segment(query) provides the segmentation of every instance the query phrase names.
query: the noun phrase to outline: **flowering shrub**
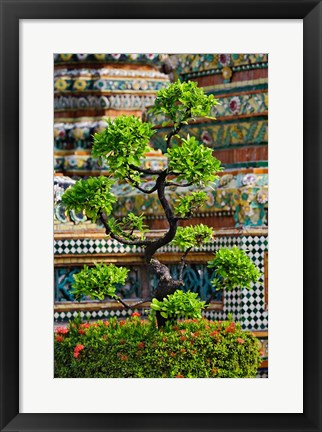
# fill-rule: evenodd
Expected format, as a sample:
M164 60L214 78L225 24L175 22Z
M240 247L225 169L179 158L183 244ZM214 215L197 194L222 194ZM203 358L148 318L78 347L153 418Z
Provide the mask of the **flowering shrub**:
M66 332L59 331L55 333L55 377L86 378L212 378L255 377L260 363L259 345L255 336L248 332L242 331L240 325L231 321L219 322L214 322L203 319L199 319L179 321L174 325L169 324L161 331L157 329L153 317L149 321L141 319L138 313L134 313L131 318L121 321L114 319L105 322L99 321L93 324L82 323L77 319L69 325Z

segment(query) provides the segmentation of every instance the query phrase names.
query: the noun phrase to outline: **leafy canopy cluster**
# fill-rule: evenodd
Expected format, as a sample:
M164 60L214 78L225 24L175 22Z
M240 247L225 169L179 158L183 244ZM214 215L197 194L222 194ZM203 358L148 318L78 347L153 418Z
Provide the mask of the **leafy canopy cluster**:
M148 226L144 224L144 218L145 218L144 214L138 216L131 212L128 215L119 220L113 219L115 218L110 218L108 222L112 233L123 237L129 239L134 239L135 237L134 231L138 231L141 239L143 239L146 232L148 232Z
M205 96L203 89L198 87L197 83L192 81L184 82L178 81L170 85L166 88L158 91L154 105L150 110L153 114L162 114L169 118L171 122L173 122L175 126L186 123L189 119L197 117L209 117L212 106L216 105L218 102L213 95Z
M244 288L251 289L251 283L255 283L260 277L260 273L258 269L252 261L246 254L244 250L239 249L239 248L235 246L230 249L226 248L221 248L216 254L213 260L208 262L208 267L215 269L215 277L212 283L216 290L220 290L224 288L230 291L236 288Z
M181 145L175 145L167 150L166 156L168 157L168 168L170 172L176 174L178 180L185 180L189 183L194 184L200 184L204 186L212 182L218 178L217 173L222 170L220 161L212 155L212 150L197 141L195 137L190 137L188 134L187 139L182 138Z
M74 210L77 212L85 211L87 217L96 220L100 212L103 211L107 216L111 213L114 204L117 200L115 195L110 190L113 183L111 180L103 176L98 177L90 177L86 180L79 180L71 187L66 190L62 197L62 203L64 204L67 211Z
M141 158L151 149L148 145L152 136L155 132L152 128L152 123L143 123L138 117L122 115L113 120L107 119L107 126L105 130L94 135L94 141L92 153L93 157L98 157L99 159L106 158L110 168L116 178L130 178L136 182L140 182L140 176L138 172L130 168L130 164L138 168L141 164Z
M79 273L73 275L74 277L74 282L72 285L74 297L79 300L84 296L89 296L93 299L103 300L106 297L114 298L116 299L119 297L115 294L118 283L124 285L129 271L127 268L122 267L118 267L112 264L107 265L103 263L95 263L93 268L89 268L86 264L84 267Z
M189 217L203 205L207 200L207 194L202 191L197 192L193 192L188 195L184 195L179 198L175 207L175 212L179 217L184 218Z
M197 247L201 248L204 245L209 242L213 239L214 233L213 228L207 226L202 224L197 224L199 225L183 227L178 227L174 239L172 240L172 244L182 250L190 248Z
M168 319L171 321L176 320L180 318L190 319L194 319L201 318L201 312L205 307L205 302L198 299L198 294L189 291L185 292L181 290L177 290L174 294L170 294L161 301L154 298L151 303L151 309L155 311L159 311L161 315L166 319Z

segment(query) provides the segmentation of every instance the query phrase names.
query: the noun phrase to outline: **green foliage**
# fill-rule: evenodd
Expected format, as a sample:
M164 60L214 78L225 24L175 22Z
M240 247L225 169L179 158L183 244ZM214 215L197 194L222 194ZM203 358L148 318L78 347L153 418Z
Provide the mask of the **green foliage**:
M222 171L221 162L212 155L212 150L197 141L195 137L190 137L188 134L187 139L182 139L181 145L175 145L167 150L166 156L168 157L168 167L169 171L177 175L178 180L186 180L188 183L206 185L217 179L216 173Z
M79 300L84 296L89 296L93 299L103 300L106 297L117 298L115 293L118 284L124 284L126 280L129 269L122 267L118 267L112 264L107 265L103 263L95 263L91 269L86 264L80 272L74 275L74 283L72 284L74 297Z
M198 299L198 294L189 291L185 292L181 290L177 290L174 294L169 295L161 301L159 301L155 298L152 300L151 305L152 310L160 312L161 316L172 321L181 318L192 319L201 318L201 312L205 307L205 302Z
M136 171L130 169L129 165L133 165L137 167L141 166L141 159L145 153L152 150L148 145L152 136L155 132L150 123L142 123L139 117L122 115L112 120L107 120L107 128L103 131L94 135L94 143L92 153L93 157L106 158L108 164L115 177L124 179L128 177L139 184L140 180L140 174Z
M138 216L131 212L126 216L122 218L122 219L118 221L111 217L108 221L109 226L113 234L121 236L127 239L135 239L135 234L134 236L133 231L139 231L140 237L143 241L145 233L149 231L148 226L144 224L144 218L145 218L144 214Z
M251 289L251 283L255 283L260 277L260 273L258 269L244 251L235 246L230 249L226 248L221 248L212 260L208 262L208 267L215 269L215 277L212 283L216 290L219 290L224 288L228 290L232 290L236 288L244 288Z
M212 228L202 224L199 224L194 226L180 227L177 228L176 234L172 242L173 245L178 246L182 250L189 248L196 247L200 248L204 245L209 242L213 239L214 232Z
M212 322L204 319L179 321L176 325L168 325L162 332L156 328L153 322L142 320L136 316L123 321L118 321L114 319L104 322L88 323L71 322L69 328L56 329L55 338L55 378L174 378L178 377L193 378L236 378L255 377L260 363L259 343L251 333L242 331L241 326L232 322Z
M77 212L85 211L87 217L96 220L100 211L104 211L106 215L110 214L112 210L113 204L117 201L115 195L110 192L110 189L113 182L105 177L102 176L98 177L90 177L86 180L79 180L72 186L66 190L62 197L62 202L68 211L73 210Z
M177 204L175 208L175 213L180 217L188 217L190 216L202 206L207 200L207 194L204 192L200 191L198 192L192 192L191 194L182 196L177 200Z
M185 123L191 118L209 116L212 106L216 105L218 102L213 95L205 96L203 89L198 87L197 83L190 81L181 83L179 79L177 82L170 84L167 88L159 90L156 95L156 99L153 107L149 110L155 114L163 114L169 118L174 124L176 126L180 124Z

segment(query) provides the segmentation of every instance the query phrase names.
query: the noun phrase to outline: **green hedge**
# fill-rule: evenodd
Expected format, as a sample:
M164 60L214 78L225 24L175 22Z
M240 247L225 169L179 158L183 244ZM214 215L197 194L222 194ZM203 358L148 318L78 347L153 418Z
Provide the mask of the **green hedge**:
M161 330L157 330L153 317L149 321L140 319L139 314L134 313L131 318L121 321L114 319L104 322L100 321L93 324L83 323L76 320L66 328L57 328L55 332L55 377L64 378L169 378L210 378L214 377L229 378L255 377L260 363L259 345L256 337L249 332L242 331L240 325L231 321L219 322L214 322L203 319L179 321L176 325L170 325Z

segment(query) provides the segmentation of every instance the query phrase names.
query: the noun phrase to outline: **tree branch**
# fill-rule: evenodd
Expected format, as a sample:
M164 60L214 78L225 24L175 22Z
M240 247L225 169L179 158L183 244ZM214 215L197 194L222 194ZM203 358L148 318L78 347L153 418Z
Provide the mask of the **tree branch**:
M184 123L181 122L185 120L185 119L186 118L187 120L191 115L191 108L187 108L186 113L185 111L185 118L181 119L181 120L177 126L171 131L167 137L167 142L166 147L167 149L170 148L171 144L170 142L173 136L177 134L181 129Z
M143 188L142 188L133 181L130 177L126 177L126 179L130 181L131 185L138 190L144 193L149 194L150 194L156 191L157 189L157 184L154 185L151 189L147 190Z
M172 209L165 195L165 181L168 174L166 170L157 178L157 185L158 197L167 218L169 225L169 229L165 235L159 239L151 243L145 250L145 260L149 263L152 257L157 250L163 246L171 242L175 236L177 228L178 220L174 216Z
M181 129L183 125L181 122L169 133L169 135L167 137L166 147L167 149L170 148L171 144L171 140L173 136L177 134Z
M182 277L183 275L183 271L186 265L185 259L190 251L191 251L192 247L191 247L187 249L184 254L181 258L181 262L179 270L179 280L182 281L183 281Z
M132 309L139 305L147 302L152 300L152 296L149 296L145 298L134 304L130 305L126 303L119 297L116 298L116 300L120 303L127 309Z
M170 187L174 186L179 187L187 187L192 185L195 183L190 182L185 184L181 184L173 182L166 182L165 185L166 187Z
M100 212L100 219L104 226L107 235L123 244L130 245L146 246L151 244L153 242L150 240L128 240L121 237L113 233L110 228L108 224L107 217L104 212Z
M166 176L168 175L167 171L164 171L158 178L156 183L157 185L158 197L161 204L163 208L168 221L170 225L174 217L174 215L171 207L170 204L165 195L165 190Z
M153 175L159 175L163 173L163 171L161 170L155 170L147 169L135 166L135 165L130 164L129 167L130 169L144 174Z

